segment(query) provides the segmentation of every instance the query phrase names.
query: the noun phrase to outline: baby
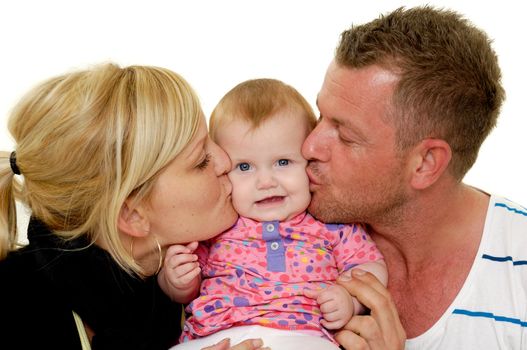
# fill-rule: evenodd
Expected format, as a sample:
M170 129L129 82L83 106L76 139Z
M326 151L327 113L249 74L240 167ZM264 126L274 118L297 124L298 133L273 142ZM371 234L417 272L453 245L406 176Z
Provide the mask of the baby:
M204 337L223 330L217 338L234 337L240 332L250 337L262 336L267 346L271 338L281 340L270 346L274 349L290 348L285 340L299 335L304 343L300 348L331 349L339 348L325 338L333 341L331 330L341 329L355 314L364 313L364 307L342 287L334 283L338 276L355 268L371 272L386 284L387 274L383 258L361 225L324 224L313 218L306 210L310 201L309 182L305 169L308 162L302 157L301 149L303 142L316 123L316 118L310 106L295 89L277 80L269 79L258 79L242 82L225 95L214 110L210 120L210 133L213 140L226 151L232 162L232 169L228 175L233 187L232 202L240 217L233 227L210 241L171 248L168 252L170 290L166 292L176 301L185 303L195 298L186 309L190 316L186 321L181 342ZM180 345L176 349L193 349L212 344L213 339L191 347ZM299 347L301 343L296 339L294 347Z

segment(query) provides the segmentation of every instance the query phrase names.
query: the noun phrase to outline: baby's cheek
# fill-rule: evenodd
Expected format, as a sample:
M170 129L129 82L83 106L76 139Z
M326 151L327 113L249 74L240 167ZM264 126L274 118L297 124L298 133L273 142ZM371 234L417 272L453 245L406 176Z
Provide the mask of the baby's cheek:
M238 187L238 188L234 189L233 187L232 198L232 202L235 209L237 213L243 216L248 216L249 203L249 199L247 193L249 192L243 190Z

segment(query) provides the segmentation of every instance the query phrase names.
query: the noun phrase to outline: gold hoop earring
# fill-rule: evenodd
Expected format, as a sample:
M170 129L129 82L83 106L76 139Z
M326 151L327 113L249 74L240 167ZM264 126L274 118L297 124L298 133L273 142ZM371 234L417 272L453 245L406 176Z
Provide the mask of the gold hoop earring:
M158 267L154 275L157 275L160 271L162 267L163 263L163 258L162 249L159 241L155 235L152 235L154 238L157 247L159 258ZM130 254L133 261L137 264L134 257L133 253L133 249L135 238L133 236L130 245Z
M162 267L163 263L163 258L162 249L159 241L155 235L153 235L153 236L155 240L158 251L159 256L159 260L158 267L154 275L157 275L160 271Z

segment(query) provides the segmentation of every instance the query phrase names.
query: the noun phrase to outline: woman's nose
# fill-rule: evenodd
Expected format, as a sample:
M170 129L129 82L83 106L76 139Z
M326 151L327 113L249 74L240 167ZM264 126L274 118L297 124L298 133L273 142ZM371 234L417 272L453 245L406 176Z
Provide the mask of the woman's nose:
M231 169L231 162L229 157L225 151L214 142L210 140L211 144L209 149L212 154L214 163L214 167L215 173L219 176L227 174Z

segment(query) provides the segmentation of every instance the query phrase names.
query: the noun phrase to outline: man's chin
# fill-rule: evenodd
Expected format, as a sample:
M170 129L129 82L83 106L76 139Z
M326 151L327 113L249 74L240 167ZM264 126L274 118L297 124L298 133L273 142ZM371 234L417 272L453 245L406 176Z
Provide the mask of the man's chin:
M318 220L327 223L329 219L331 219L328 214L320 203L322 203L322 201L317 200L313 197L311 201L307 210L310 214Z
M337 201L334 196L331 195L323 197L316 194L318 193L313 193L311 202L307 210L310 214L318 220L324 223L330 224L345 223L349 223L349 221L345 211L343 211L340 202Z

